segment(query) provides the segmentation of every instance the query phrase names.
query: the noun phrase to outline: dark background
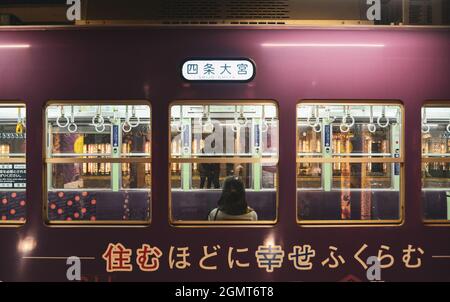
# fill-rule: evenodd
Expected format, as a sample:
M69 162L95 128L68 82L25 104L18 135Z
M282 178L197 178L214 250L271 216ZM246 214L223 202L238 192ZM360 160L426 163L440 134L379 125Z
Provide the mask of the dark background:
M279 25L305 24L337 25L342 24L374 24L367 21L366 14L367 7L366 0L125 0L81 0L82 6L82 19L78 24L109 23L139 23L176 24L181 21L185 24L249 24L253 22L263 24L273 20ZM382 6L382 20L374 22L375 25L389 25L393 24L416 25L450 25L450 0L381 0ZM0 0L0 25L42 25L75 24L66 20L66 0Z

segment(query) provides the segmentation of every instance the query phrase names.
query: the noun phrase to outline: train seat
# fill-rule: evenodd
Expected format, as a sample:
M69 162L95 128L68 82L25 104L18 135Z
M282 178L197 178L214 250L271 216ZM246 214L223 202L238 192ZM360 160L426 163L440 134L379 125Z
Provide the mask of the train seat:
M26 219L26 202L27 200L26 196L26 192L0 192L0 220L9 221L20 221Z
M221 190L196 190L190 191L172 190L172 218L176 221L206 221L211 210L217 207L217 202L222 194ZM252 191L246 190L246 199L249 206L255 210L260 221L272 221L276 219L276 190Z
M422 196L424 211L424 218L432 220L448 220L447 213L448 209L447 208L447 198L449 194L445 191L422 191Z
M298 217L303 220L341 220L341 192L337 191L332 191L326 192L322 191L302 190L297 190L298 213ZM399 193L394 191L370 191L371 201L371 220L394 220L399 219ZM351 215L351 220L361 220L361 191L353 191L350 193Z
M144 220L148 220L149 214L149 208L151 193L147 191L118 191L120 192L104 191L85 192L77 191L65 191L63 192L53 191L48 193L48 217L50 221L75 220L115 220L119 221L126 220L139 221Z

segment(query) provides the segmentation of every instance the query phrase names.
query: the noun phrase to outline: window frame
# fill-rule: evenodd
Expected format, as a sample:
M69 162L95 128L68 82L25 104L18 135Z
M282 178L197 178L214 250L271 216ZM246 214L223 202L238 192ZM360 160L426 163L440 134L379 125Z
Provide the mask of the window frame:
M279 163L280 153L278 148L276 161L269 159L264 160L262 157L260 160L250 157L240 159L236 157L231 158L219 157L211 159L204 159L198 158L190 159L172 158L171 149L172 145L171 128L171 123L172 119L171 112L172 107L177 106L200 105L208 106L209 105L231 106L274 105L276 109L278 125L278 140L279 138L279 120L279 105L276 100L268 99L212 99L184 99L171 101L168 106L168 186L168 217L170 225L174 227L188 228L235 227L239 228L254 227L273 227L278 223L279 215ZM276 176L276 185L274 189L276 198L275 205L276 211L274 220L242 221L214 221L188 220L178 221L173 219L172 212L172 190L171 167L173 163L202 163L200 162L229 163L273 163L276 167L277 171ZM269 190L262 188L260 191Z
M142 227L148 227L152 224L153 208L153 167L152 163L153 151L153 113L151 101L144 99L132 99L114 100L94 99L92 100L51 100L46 103L43 109L43 136L42 140L43 164L43 191L42 195L43 205L42 209L45 225L49 227L67 226L76 227L125 227L129 226ZM150 197L149 210L150 214L147 220L137 221L112 220L90 221L58 221L50 220L48 216L48 186L49 180L47 179L48 171L48 164L70 164L73 163L116 163L120 164L127 163L133 163L150 164L151 177L150 180L150 187L144 189L148 189ZM152 137L150 141L150 156L137 157L132 156L117 158L106 157L96 158L77 158L73 157L69 158L60 157L54 158L49 158L47 152L47 140L48 136L45 130L47 127L47 109L51 106L104 106L111 105L124 106L141 105L148 106L150 110L150 130ZM106 188L95 188L91 189L79 189L79 191L106 191L111 190ZM132 189L124 189L121 182L119 190L134 190ZM59 191L57 188L55 191Z
M370 163L388 163L392 164L396 163L400 163L399 206L399 219L389 220L308 220L300 219L299 214L299 204L298 195L306 189L299 189L297 185L297 175L296 178L296 221L298 226L303 227L378 227L393 226L398 227L404 225L405 213L405 121L405 109L402 100L390 99L383 100L377 99L303 99L298 101L295 108L296 112L295 117L296 136L295 140L296 168L299 163L317 163L321 165L325 163L338 163L340 162L361 164ZM401 113L401 126L400 155L398 158L390 157L381 157L369 158L357 157L353 158L349 161L344 158L337 158L333 157L323 161L323 157L305 161L299 156L298 143L298 107L302 105L317 105L362 106L399 106ZM323 183L321 189L312 189L315 191L323 191ZM331 191L336 191L333 187ZM332 156L336 155L334 152ZM358 191L364 191L359 189Z
M423 136L422 129L422 120L421 120L420 127L420 140L421 144L420 151L421 154L420 159L420 166L419 164L420 174L418 175L422 175L422 167L424 163L443 162L450 163L450 156L445 156L437 158L429 157L425 157L422 151L422 134ZM423 224L429 226L437 226L450 227L450 219L447 220L443 219L425 219L425 212L422 195L421 197L421 215ZM422 119L422 112L423 108L432 107L448 107L450 110L450 99L448 100L426 100L420 108L420 114ZM420 180L421 184L421 193L425 191L438 191L438 189L435 190L431 189L425 189L423 186L423 180L422 176Z
M28 124L27 105L25 101L19 100L0 100L0 108L4 107L23 108L25 113L25 129L27 129ZM0 220L0 228L18 228L22 227L27 223L28 211L29 207L28 206L28 200L26 200L26 209L25 218L23 221L17 220L8 220L4 221ZM22 156L17 156L17 158L13 158L4 159L0 158L0 164L5 164L9 163L16 164L23 164L27 165L28 151L28 139L26 136L25 141L25 154ZM28 198L28 178L26 182L26 186L23 190ZM26 166L27 172L28 176L28 170Z

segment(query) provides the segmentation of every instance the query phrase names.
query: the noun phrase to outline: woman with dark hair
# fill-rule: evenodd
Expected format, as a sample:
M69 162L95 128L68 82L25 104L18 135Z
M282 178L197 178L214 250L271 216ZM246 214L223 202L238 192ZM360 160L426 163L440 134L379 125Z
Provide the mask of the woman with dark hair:
M246 200L245 193L245 188L243 182L237 177L233 176L228 178L224 181L222 194L218 202L218 207L214 209L210 212L208 216L208 220L212 221L219 220L243 220L254 221L258 220L257 214L252 208L248 207Z

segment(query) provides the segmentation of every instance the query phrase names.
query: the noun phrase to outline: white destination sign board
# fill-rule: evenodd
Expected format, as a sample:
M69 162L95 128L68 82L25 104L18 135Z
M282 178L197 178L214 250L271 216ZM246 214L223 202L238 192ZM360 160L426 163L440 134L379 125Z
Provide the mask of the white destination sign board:
M231 60L218 60L213 59L209 60L189 60L184 63L182 67L182 75L185 80L192 81L237 81L244 82L249 81L255 76L255 68L253 62L247 59Z

